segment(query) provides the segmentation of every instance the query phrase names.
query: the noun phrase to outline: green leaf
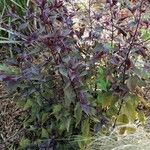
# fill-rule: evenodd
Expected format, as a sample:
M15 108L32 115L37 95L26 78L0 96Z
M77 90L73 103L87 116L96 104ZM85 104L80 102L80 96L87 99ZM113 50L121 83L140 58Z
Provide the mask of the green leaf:
M30 140L25 138L21 139L21 140L19 144L22 149L24 149L30 144Z
M36 97L36 100L39 106L42 106L42 100L38 94Z
M19 70L13 67L8 67L8 66L4 64L0 64L0 71L1 71L7 74L11 75L15 75L19 73Z
M107 108L112 106L116 103L115 102L114 98L111 93L110 95L110 92L107 92L103 93L103 92L99 94L97 100L97 104L103 108Z
M101 121L99 119L93 116L93 117L90 118L96 123L99 123Z
M69 118L66 120L66 128L68 133L69 131L70 126L71 124L71 120L73 119Z
M90 131L90 125L89 118L86 118L86 119L82 121L81 128L82 135L81 140L78 141L78 145L80 146L81 150L83 150L81 149L85 150L88 143L90 143L90 136L91 138ZM82 139L83 137L83 141ZM84 140L85 139L87 140Z
M100 93L97 98L96 101L96 102L98 106L102 106L103 98L104 100L105 96L103 93Z
M113 46L111 42L109 43L108 43L104 45L105 49L109 50L109 53L113 53L114 49L114 43Z
M42 116L42 123L44 123L48 120L49 114L50 113L44 113L43 111Z
M134 91L136 88L138 84L138 80L139 80L138 76L134 75L136 76L131 76L127 81L127 86L130 91Z
M112 118L112 116L116 115L118 112L118 108L119 107L115 106L115 104L109 108L106 113L108 117Z
M80 135L79 134L77 138L81 140L77 140L79 148L81 149L79 150L84 150L85 145L82 139L84 138Z
M145 29L141 29L141 37L145 40L150 39L150 30Z
M102 79L99 79L97 82L98 87L102 90L105 91L107 91L107 84L106 80Z
M104 91L107 91L107 88L109 84L106 78L106 72L105 68L101 67L98 69L98 74L97 81L96 82L99 88Z
M90 133L90 126L89 119L86 119L82 121L81 131L83 136L86 137L88 137Z
M98 52L102 50L103 46L101 43L96 42L94 49L95 52Z
M126 129L126 127L121 127L119 130L119 134L121 134L121 135L125 133Z
M68 88L68 86L64 88L65 104L65 106L69 107L72 101L74 103L75 94L71 87L69 86Z
M49 138L49 134L48 131L44 128L42 128L41 137L44 138Z
M133 134L136 130L136 128L134 127L126 127L126 133L129 134Z
M144 113L142 112L138 112L138 118L139 120L142 124L143 126L145 124L146 118Z
M66 124L64 122L60 122L59 127L59 134L62 134L63 131L66 130Z
M0 71L9 71L10 69L4 64L0 64Z
M37 117L38 113L39 114L41 107L35 102L33 102L31 112L32 115Z
M27 100L24 106L24 110L26 110L32 107L33 103L31 99L27 99Z
M58 104L59 105L54 105L53 108L53 113L56 114L60 112L62 108L62 106Z
M62 67L58 69L60 70L59 71L61 75L67 78L68 78L68 74L66 69Z
M128 116L125 114L120 114L118 118L117 119L117 124L121 125L126 124L130 123L129 122Z
M135 121L137 119L137 115L138 115L136 111L136 107L135 107L133 102L131 100L127 100L127 101L122 108L122 113L127 115L129 120L131 121Z
M112 101L111 97L110 97L106 95L107 96L103 99L102 104L102 108L106 108L110 106L111 105L111 101Z
M24 99L20 100L19 98L19 101L17 97L17 101L15 98L16 102L16 105L19 107L24 108L24 107L26 103L26 101Z
M82 116L82 110L79 103L77 103L74 109L74 116L76 119L76 126L80 123Z

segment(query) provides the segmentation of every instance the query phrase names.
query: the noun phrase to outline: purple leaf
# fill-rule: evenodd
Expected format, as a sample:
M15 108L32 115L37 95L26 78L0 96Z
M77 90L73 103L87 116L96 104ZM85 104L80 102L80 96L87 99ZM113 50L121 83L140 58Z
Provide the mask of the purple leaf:
M76 77L76 73L75 70L71 69L69 69L69 76L72 82Z
M44 9L46 2L46 0L36 0L36 2L41 9Z
M18 63L25 62L31 62L32 60L32 58L28 55L24 53L19 55L18 54L17 61Z
M90 114L91 110L90 106L89 105L85 103L82 103L80 104L83 111L88 115Z
M1 75L0 78L0 80L2 80L7 88L11 89L12 88L16 86L19 80L20 79L22 79L20 77L16 77L4 75Z
M34 77L39 75L39 69L34 66L32 66L29 68L23 69L22 72L23 76L27 79L30 80Z
M6 59L6 64L11 65L9 66L14 66L19 67L19 65L17 61L13 59L8 59L7 61Z

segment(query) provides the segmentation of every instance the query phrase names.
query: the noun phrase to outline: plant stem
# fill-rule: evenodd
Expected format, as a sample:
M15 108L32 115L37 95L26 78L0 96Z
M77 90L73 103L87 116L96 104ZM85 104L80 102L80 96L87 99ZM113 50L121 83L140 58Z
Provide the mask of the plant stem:
M137 24L135 31L130 43L129 44L128 53L127 51L126 57L123 63L124 63L124 68L123 75L123 79L122 83L124 84L125 80L126 68L127 70L126 64L126 60L130 58L129 57L131 51L134 44L135 39L137 34L138 29L140 24L142 13L141 11L143 3L143 0L141 0L140 9L139 7L139 12L140 12Z

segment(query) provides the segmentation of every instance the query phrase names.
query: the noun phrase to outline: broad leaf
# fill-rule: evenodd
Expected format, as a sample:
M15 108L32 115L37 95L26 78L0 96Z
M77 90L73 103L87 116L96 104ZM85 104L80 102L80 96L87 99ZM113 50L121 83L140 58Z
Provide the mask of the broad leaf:
M128 116L125 114L120 114L118 118L117 119L117 124L121 125L126 124L130 123L129 122Z
M138 112L138 118L139 120L142 124L143 126L145 124L146 118L144 113L142 112Z
M30 144L30 140L25 138L21 139L21 140L19 144L22 149L24 149Z
M60 112L62 108L62 106L58 104L59 105L54 105L53 108L53 113L56 114Z
M72 119L71 118L67 118L66 122L66 126L67 132L69 132L70 126L71 125L71 121Z
M82 116L82 109L79 103L77 103L74 109L74 116L76 119L76 126L80 123Z
M44 128L42 128L41 135L42 138L49 138L49 134L48 131Z
M27 99L27 100L24 106L24 110L26 110L32 107L33 103L31 99Z
M64 94L65 98L64 96L65 100L65 105L69 107L71 103L74 103L75 94L71 87L69 86L68 88L68 86L64 88Z
M134 90L135 92L135 90L138 85L138 80L139 80L138 76L131 76L127 81L127 86L129 89L129 90L133 92Z
M82 134L84 137L88 137L90 134L90 124L89 119L86 119L82 121L82 125L81 128Z

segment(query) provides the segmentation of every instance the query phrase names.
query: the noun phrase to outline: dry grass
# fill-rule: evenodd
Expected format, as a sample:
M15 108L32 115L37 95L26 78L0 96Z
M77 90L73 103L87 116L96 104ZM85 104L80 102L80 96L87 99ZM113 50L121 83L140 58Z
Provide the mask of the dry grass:
M135 132L131 134L121 135L117 134L117 132L115 132L109 136L96 136L94 141L88 145L88 146L87 150L150 150L150 133L146 132L144 128L140 127L138 128L137 128Z

